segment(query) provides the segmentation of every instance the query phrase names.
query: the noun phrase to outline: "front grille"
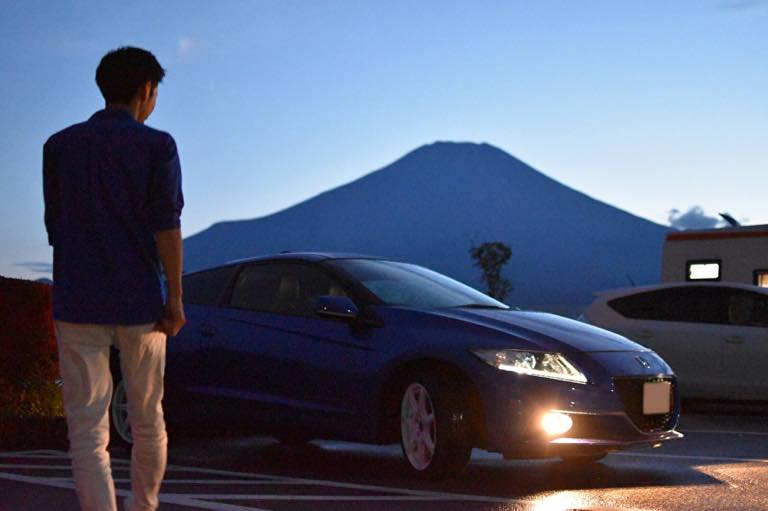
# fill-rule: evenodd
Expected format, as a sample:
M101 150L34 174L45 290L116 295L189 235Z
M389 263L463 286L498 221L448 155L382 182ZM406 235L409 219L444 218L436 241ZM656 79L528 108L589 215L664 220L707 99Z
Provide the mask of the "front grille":
M625 411L635 426L642 431L650 433L669 430L673 429L676 415L675 408L676 381L672 378L617 378L613 379L614 386L623 404ZM671 397L672 409L668 414L643 415L643 385L647 382L661 382L666 381L671 382Z

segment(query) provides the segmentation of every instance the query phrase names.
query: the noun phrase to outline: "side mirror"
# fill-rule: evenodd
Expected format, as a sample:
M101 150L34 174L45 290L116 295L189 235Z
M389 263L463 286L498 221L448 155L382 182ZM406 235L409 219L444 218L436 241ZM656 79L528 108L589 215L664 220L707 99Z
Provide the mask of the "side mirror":
M316 299L315 308L314 310L317 315L325 317L352 320L358 317L359 313L359 309L351 299L345 296L321 296Z

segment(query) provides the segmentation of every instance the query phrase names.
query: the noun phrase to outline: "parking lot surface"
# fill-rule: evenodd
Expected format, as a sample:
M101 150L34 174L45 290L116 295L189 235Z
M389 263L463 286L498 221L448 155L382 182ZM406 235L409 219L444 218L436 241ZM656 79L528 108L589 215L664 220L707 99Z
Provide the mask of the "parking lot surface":
M600 463L586 466L572 466L556 460L505 461L499 456L476 449L471 464L460 477L436 483L423 483L411 480L402 471L399 448L392 446L370 446L337 442L316 441L303 445L283 445L268 437L240 436L185 436L172 441L169 467L161 492L161 510L281 511L308 510L376 511L381 510L524 510L635 509L768 510L768 414L738 409L724 412L705 410L684 416L680 428L687 438L657 449L613 453ZM63 451L31 451L0 454L0 511L74 511L78 509L68 459ZM128 495L128 449L113 448L113 468L118 495Z

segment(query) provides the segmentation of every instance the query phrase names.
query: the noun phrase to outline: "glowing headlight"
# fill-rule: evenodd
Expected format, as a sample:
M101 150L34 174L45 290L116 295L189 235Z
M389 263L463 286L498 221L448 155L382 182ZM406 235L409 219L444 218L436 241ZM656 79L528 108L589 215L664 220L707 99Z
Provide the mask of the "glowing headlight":
M546 353L517 350L493 350L479 349L470 351L488 364L501 370L542 377L579 383L586 383L588 378L563 355L558 353Z

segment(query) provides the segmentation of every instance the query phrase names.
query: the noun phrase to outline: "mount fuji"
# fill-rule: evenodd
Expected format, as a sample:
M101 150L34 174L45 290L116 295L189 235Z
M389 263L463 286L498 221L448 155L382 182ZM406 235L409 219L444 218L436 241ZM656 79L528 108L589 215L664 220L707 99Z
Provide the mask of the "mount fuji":
M186 271L193 270L241 258L283 251L325 251L363 253L421 264L483 290L480 271L468 254L471 246L487 241L499 241L509 245L514 253L503 273L514 286L506 301L511 305L576 315L591 300L593 291L659 281L662 244L668 228L625 212L561 184L500 149L487 144L438 142L418 148L392 163L357 180L321 194L282 211L261 218L217 223L185 240Z

